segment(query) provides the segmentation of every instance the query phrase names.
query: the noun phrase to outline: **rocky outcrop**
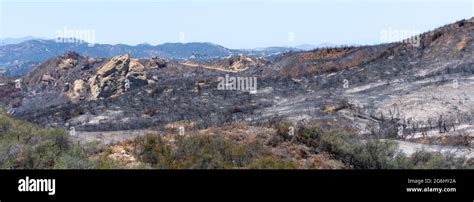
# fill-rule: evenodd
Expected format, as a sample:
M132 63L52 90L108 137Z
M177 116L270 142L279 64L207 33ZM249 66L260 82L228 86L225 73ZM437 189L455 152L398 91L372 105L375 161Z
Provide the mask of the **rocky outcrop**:
M127 74L126 73L126 78L129 82L131 88L136 87L142 86L147 84L147 74L145 70L145 67L140 63L139 63L138 59L131 59L129 64L129 68Z
M41 78L41 82L48 84L53 81L54 81L54 79L51 75L47 74L43 75Z
M72 51L69 51L65 53L62 58L61 63L58 64L57 69L61 71L65 71L72 68L78 64L78 58L81 56L77 53Z
M146 73L145 68L138 60L134 59L130 59L128 55L121 56L117 56L113 58L99 69L96 74L89 79L89 84L91 92L91 97L89 98L93 100L95 99L113 97L120 95L124 92L132 88L139 87L147 84Z
M149 61L149 65L147 65L151 68L162 68L166 67L166 61L160 58L156 57L152 57Z
M254 68L259 66L260 65L264 65L266 61L263 60L259 58L254 58L241 55L240 57L235 57L230 59L228 68L235 71L242 71L248 68Z
M84 81L80 79L76 80L75 80L73 84L66 84L66 86L65 90L67 91L66 95L68 96L71 101L76 102L83 96L85 92L84 87Z

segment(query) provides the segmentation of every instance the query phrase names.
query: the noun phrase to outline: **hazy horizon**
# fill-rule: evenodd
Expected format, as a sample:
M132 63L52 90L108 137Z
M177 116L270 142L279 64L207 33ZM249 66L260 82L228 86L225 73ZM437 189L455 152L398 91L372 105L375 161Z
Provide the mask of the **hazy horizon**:
M0 0L0 39L30 36L47 39L54 39L61 31L92 32L94 43L105 44L120 44L135 45L145 43L153 45L181 42L185 43L196 42L208 42L234 49L249 49L265 47L292 47L304 44L316 45L325 43L370 45L383 43L381 33L395 31L411 33L428 31L453 22L473 17L473 0L441 1L442 0L428 2L423 0L407 1L390 1L379 2L372 0L353 2L342 0L331 1L283 0L272 1L266 0L233 0L229 1L205 0L182 0L178 1L160 0L143 0L139 1L117 0L109 2L96 0L48 1L24 1Z
M157 44L151 44L147 42L140 43L136 44L116 43L96 43L94 44L113 45L123 45L134 46L141 45L145 44L153 46L161 45L169 43L178 44L200 43L209 43L222 46L226 48L230 48L222 45L207 41L196 41L182 42L177 41L173 42L165 42ZM326 43L314 44L310 44L304 43L306 44L297 44L290 46L268 46L264 47L244 48L240 48L242 49L256 49L265 48L280 47L284 47L293 48L303 46L317 46L321 45L322 46L326 46L330 47L332 45L336 46L343 45L359 45L357 44L338 44ZM26 36L13 38L13 37L0 38L0 40L14 40L27 39L21 41L37 40L55 40L54 38L50 38L38 37L28 35Z

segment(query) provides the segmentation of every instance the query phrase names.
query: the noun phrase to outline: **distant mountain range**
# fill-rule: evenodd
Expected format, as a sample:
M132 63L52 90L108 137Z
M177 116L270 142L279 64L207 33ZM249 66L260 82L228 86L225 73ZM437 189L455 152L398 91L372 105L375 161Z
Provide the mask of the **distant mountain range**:
M71 41L78 41L77 43L65 42L54 40L47 40L28 36L21 38L8 38L0 40L0 74L3 73L7 75L16 76L24 75L36 65L49 58L61 55L68 51L75 51L82 55L96 57L112 57L118 55L128 54L133 57L138 58L144 58L159 57L168 60L187 60L204 61L226 57L232 55L242 55L258 57L264 57L269 60L274 60L280 53L312 50L316 48L334 46L328 43L317 45L304 44L299 46L291 47L270 47L251 49L231 49L211 43L196 42L190 43L166 43L158 45L151 45L146 43L135 45L115 44L117 45L103 44L91 44L77 40L68 40Z
M61 55L68 51L74 51L86 56L101 57L112 57L118 55L128 54L136 58L142 58L159 57L168 60L207 60L226 57L230 55L247 55L259 57L274 58L279 54L285 52L306 50L297 48L285 47L276 47L257 49L250 49L242 50L226 48L222 46L210 43L192 42L194 43L166 43L159 45L140 44L135 46L122 44L111 45L107 44L89 44L84 42L70 43L66 43L54 40L47 40L30 37L14 39L12 38L1 40L0 53L0 72L5 71L5 74L14 76L23 75L39 63L49 58Z
M40 39L32 36L24 36L26 37L14 38L8 38L0 39L0 46L12 44L17 44L25 41L37 39Z

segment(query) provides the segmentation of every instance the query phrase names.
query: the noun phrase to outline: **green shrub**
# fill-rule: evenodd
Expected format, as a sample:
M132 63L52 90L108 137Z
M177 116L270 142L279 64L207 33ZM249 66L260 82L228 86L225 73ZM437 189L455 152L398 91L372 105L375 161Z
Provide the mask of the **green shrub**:
M124 168L120 164L112 159L108 158L107 153L103 154L101 154L98 159L94 162L95 164L95 168L100 169L115 169Z
M297 169L298 167L297 163L291 160L288 160L271 156L265 156L257 158L256 158L251 161L247 167L247 168L252 169Z
M161 168L171 168L171 149L164 141L159 135L148 134L143 137L139 137L135 139L136 146L135 151L138 155L139 159L145 162L150 164L154 167Z
M470 169L474 168L471 161L471 163L462 158L457 158L451 155L444 155L438 152L416 151L410 158L414 168L421 169L458 169L462 168L466 169Z
M186 137L177 137L176 145L172 147L166 144L162 138L158 135L149 135L135 140L136 148L135 155L142 161L148 163L154 168L194 169L226 169L249 168L296 168L295 164L288 160L283 160L271 156L269 152L265 150L263 146L259 142L237 144L231 140L226 139L218 135L193 135ZM265 167L262 162L269 162Z
M260 143L256 142L251 142L253 143L235 145L233 149L232 150L232 154L233 158L234 166L239 167L244 167L247 165L256 158L258 158L261 156L267 155L267 152Z
M4 112L0 110L0 156L0 168L33 169L69 168L92 168L87 156L81 151L80 146L74 146L70 140L68 135L65 131L58 129L44 129L33 126L24 122L12 119Z
M375 139L373 140L369 140L359 145L354 146L353 160L354 164L356 164L358 168L371 169L389 169L398 168L397 164L403 160L403 155L398 150L398 146L395 142L389 141L384 141Z
M84 151L83 150L81 145L76 144L74 145L68 145L68 150L62 153L58 158L55 163L54 168L57 169L92 169L97 168L96 162L94 162L85 157L86 155Z
M276 130L276 135L279 137L283 138L284 140L288 140L292 138L289 134L290 127L293 127L293 124L289 122L281 122L273 125Z
M460 168L473 168L473 162L462 158L455 158L455 157L438 153L418 152L409 157L399 151L398 146L395 142L387 140L372 139L368 140L363 140L359 139L353 134L338 130L325 130L318 128L309 128L301 127L298 131L296 139L300 142L312 147L319 152L326 152L330 154L335 158L342 161L346 164L358 169L437 169Z
M232 142L220 136L191 136L178 141L177 149L173 156L175 160L175 165L179 168L202 169L217 169L232 168L240 161L245 160L246 151L236 151L236 146L233 145Z

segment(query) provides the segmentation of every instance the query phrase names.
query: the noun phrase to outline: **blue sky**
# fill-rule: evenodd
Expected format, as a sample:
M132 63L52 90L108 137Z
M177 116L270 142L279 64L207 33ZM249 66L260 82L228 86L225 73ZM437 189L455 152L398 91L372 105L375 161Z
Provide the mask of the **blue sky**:
M303 44L319 44L323 43L342 44L375 44L381 42L381 31L389 29L424 32L455 21L473 16L473 0L364 0L360 1L340 0L273 0L177 0L115 0L111 1L85 0L62 1L56 0L0 0L0 29L0 38L30 36L53 38L61 30L95 31L95 43L126 44L136 44L146 42L153 44L160 44L166 42L211 42L231 48L250 48L274 46L293 46Z

